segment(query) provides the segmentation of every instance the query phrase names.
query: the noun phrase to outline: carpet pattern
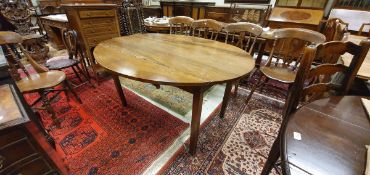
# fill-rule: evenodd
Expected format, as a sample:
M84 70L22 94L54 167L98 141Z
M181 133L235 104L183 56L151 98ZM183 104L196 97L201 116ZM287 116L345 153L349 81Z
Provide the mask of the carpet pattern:
M281 102L267 98L256 93L247 106L244 102L249 91L240 88L237 97L233 99L229 105L224 119L215 116L202 130L199 139L197 153L194 157L183 151L177 155L174 161L170 163L168 168L164 170L164 174L206 174L216 175L225 174L248 174L253 175L261 172L273 142L276 137L281 121L281 112L283 105ZM274 170L272 173L275 174Z
M149 103L129 91L125 90L125 94L128 102L128 107L122 108L121 103L112 80L104 82L95 89L88 85L75 89L84 103L80 104L72 100L68 102L63 94L52 102L53 106L61 123L61 127L59 128L52 124L49 114L44 111L40 111L43 123L48 130L56 142L57 152L64 157L64 161L70 170L71 174L140 174L165 150L170 146L173 142L189 125L183 122L164 111ZM26 97L30 102L35 95L33 94Z

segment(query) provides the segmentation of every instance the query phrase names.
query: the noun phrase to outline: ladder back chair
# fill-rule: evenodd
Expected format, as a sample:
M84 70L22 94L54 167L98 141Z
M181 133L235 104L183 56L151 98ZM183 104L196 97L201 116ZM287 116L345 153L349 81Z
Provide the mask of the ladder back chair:
M80 48L78 43L77 32L74 30L68 29L64 29L62 32L62 39L66 48L67 52L68 50L68 55L57 56L50 59L45 63L45 66L50 70L61 70L71 68L73 71L75 75L79 80L82 83L79 86L84 84L88 82L91 83L89 78L88 76L88 72L86 67L85 62L83 59L81 48ZM85 71L83 71L79 65L81 62L83 67ZM80 74L84 77L86 81L84 82L80 76L79 74Z
M362 35L363 32L367 32L367 36L370 37L370 23L363 23L360 28L358 32L358 35ZM366 30L366 25L368 30L369 31L364 31L365 28Z
M253 54L254 47L258 38L262 33L263 32L263 28L259 25L252 23L245 22L242 22L238 23L232 23L225 26L225 30L226 34L225 39L225 43L228 43L228 41L231 34L232 39L232 43L234 43L235 39L235 35L236 37L238 33L239 34L238 41L235 45L238 47L243 48L244 46L244 42L247 34L247 40L245 45L245 49L249 54Z
M326 92L329 94L334 94L328 92L335 92L334 95L345 95L347 94L360 67L365 58L370 46L370 40L366 40L361 42L360 46L349 42L345 42L335 41L329 42L315 46L312 45L305 48L304 58L301 63L301 65L298 69L296 78L291 90L288 95L283 112L283 121L279 131L278 137L276 139L273 144L268 157L261 174L264 175L268 175L276 163L279 157L281 157L283 174L290 174L287 166L285 163L286 158L282 154L285 148L282 139L286 125L289 120L289 116L296 111L300 102L309 102L323 97L322 94ZM330 64L330 63L320 65L316 67L310 67L315 59L315 58L326 57L330 57L333 55L343 54L347 52L350 53L354 56L349 67L347 67L341 64L334 63ZM321 74L322 75L321 79L325 79L325 81L317 81L305 86L307 81L311 82L314 77L318 78ZM343 75L338 82L337 80L340 73ZM331 77L328 79L325 77ZM337 82L334 85L333 82Z
M273 41L267 61L267 63L259 68L259 72L262 74L259 78L256 84L252 87L251 92L248 96L246 102L248 103L252 96L255 90L259 87L263 88L263 85L269 81L267 80L273 80L281 82L289 85L289 88L294 81L296 76L296 69L302 59L304 50L307 45L314 44L325 43L325 36L318 32L306 29L296 28L285 28L275 30L273 34L274 41Z
M218 38L219 33L222 31L223 27L221 23L215 20L211 19L200 19L202 20L197 20L193 21L192 26L192 35L195 36L206 38L206 39L217 40ZM209 33L211 33L211 34L209 37ZM203 32L203 37L202 35Z
M177 16L169 19L170 30L170 34L191 35L190 34L192 22L195 20L193 18L185 16Z
M66 79L65 73L61 71L52 70L50 71L45 67L37 63L27 52L22 45L22 37L18 34L14 32L0 32L0 45L5 48L6 58L9 65L9 70L12 77L16 83L18 87L23 94L36 92L41 96L30 105L35 109L46 110L51 116L54 122L59 126L55 113L50 104L52 99L53 99L63 91L64 91L68 101L69 97L67 91L71 91L72 93L79 102L82 103L81 100L71 87L69 83ZM31 65L36 72L35 74L30 74L26 68L21 61L21 54L25 55L24 56ZM22 78L18 70L18 68L22 70L26 76ZM51 98L47 97L50 92L57 92ZM40 100L42 103L41 107L34 107ZM55 89L55 86L63 85L64 87L60 89ZM19 48L21 52L20 54L17 48Z
M346 23L342 20L338 18L329 18L325 23L325 24L324 28L322 32L325 36L326 38L326 42L331 41L342 41L343 38L348 31L348 23Z

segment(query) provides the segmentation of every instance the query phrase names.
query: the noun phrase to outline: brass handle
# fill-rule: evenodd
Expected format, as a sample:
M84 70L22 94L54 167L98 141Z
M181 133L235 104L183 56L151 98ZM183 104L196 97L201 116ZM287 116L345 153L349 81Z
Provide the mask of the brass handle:
M4 168L3 167L3 162L5 161L5 157L0 155L0 169Z

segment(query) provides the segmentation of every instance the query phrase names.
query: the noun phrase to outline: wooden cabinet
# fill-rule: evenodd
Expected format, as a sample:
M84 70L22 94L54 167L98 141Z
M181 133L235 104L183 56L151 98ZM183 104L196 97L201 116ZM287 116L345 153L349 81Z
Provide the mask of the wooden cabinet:
M270 16L268 19L268 25L269 27L274 29L281 28L304 28L313 30L318 31L319 29L319 25L321 21L324 14L324 11L320 9L310 9L290 8L276 7L274 8L273 8Z
M265 21L266 15L268 15L270 9L269 6L267 6L260 8L253 8L239 7L231 9L229 8L231 7L208 6L207 8L206 6L206 18L214 19L218 21L227 22L236 22L231 19L232 17L236 17L242 21L260 24L263 25L264 21ZM233 12L230 11L233 10Z
M78 32L78 36L81 44L85 52L91 63L94 62L92 50L96 45L103 41L116 37L120 36L120 32L118 19L117 14L117 5L113 4L87 4L83 5L69 4L63 4L62 6L64 7L67 15L70 27L74 29Z
M162 16L166 16L170 17L175 16L188 16L193 18L194 19L204 19L206 15L206 7L209 6L214 6L215 4L214 2L196 1L160 1L160 3L162 11Z

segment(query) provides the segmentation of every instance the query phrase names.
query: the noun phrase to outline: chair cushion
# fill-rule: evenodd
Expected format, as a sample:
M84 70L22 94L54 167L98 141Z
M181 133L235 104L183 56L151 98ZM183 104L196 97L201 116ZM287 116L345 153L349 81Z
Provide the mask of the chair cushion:
M54 70L58 70L70 67L78 64L79 62L78 60L70 59L57 59L59 60L55 60L47 61L45 65L45 66L49 68L47 69Z
M50 88L54 87L58 85L64 81L66 77L65 73L61 71L49 71L43 73L33 74L29 77L26 77L16 82L17 86L19 87L20 91L24 93L27 92L33 92L42 89Z
M293 83L295 79L296 75L296 72L290 70L286 68L278 67L261 67L260 69L263 74L269 78L272 79L285 83Z

